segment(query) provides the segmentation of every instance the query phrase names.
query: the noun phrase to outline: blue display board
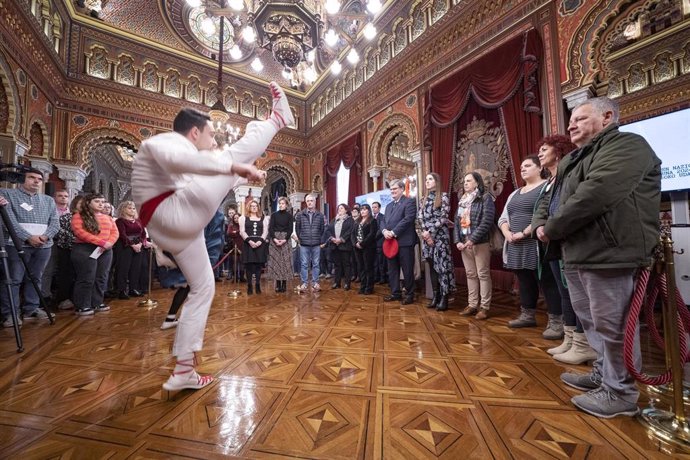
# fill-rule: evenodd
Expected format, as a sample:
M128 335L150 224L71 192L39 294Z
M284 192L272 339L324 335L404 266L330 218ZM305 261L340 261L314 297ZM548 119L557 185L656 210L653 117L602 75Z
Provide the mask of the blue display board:
M364 195L358 196L354 199L357 204L368 204L370 205L375 202L379 202L381 205L381 212L385 214L385 209L386 205L392 201L391 193L389 189L386 189L375 192L372 192Z

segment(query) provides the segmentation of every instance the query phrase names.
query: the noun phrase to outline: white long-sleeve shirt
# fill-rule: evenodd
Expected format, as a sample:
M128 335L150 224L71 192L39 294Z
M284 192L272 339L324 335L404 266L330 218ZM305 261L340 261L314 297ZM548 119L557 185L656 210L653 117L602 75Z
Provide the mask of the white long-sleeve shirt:
M231 170L233 163L232 157L228 151L217 152L200 151L184 136L175 132L169 132L156 135L144 141L134 159L131 182L132 186L132 197L138 208L147 201L167 191L174 191L184 188L190 183L195 175L231 174Z

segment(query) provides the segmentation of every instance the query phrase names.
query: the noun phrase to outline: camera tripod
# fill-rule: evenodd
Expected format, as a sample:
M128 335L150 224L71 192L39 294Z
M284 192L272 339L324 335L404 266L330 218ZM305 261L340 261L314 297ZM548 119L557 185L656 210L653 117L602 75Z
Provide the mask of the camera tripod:
M20 353L24 351L23 342L19 325L19 312L12 291L12 282L10 275L8 260L8 254L5 245L5 237L3 225L0 223L0 256L3 271L2 282L7 290L9 301L10 311L13 321L13 325L17 347L17 352ZM52 326L55 323L54 316L48 309L41 294L41 290L39 286L39 281L36 277L29 269L26 259L26 255L24 251L23 244L19 239L7 213L6 206L0 206L0 216L5 228L7 228L10 237L17 251L19 258L24 266L25 270L25 277L29 278L37 294L41 308L47 313L49 321Z

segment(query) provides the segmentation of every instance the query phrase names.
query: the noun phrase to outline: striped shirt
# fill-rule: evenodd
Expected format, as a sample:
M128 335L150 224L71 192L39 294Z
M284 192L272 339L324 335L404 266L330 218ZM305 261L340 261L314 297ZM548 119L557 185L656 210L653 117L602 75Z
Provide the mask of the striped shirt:
M108 215L100 213L96 214L97 219L100 231L98 234L93 234L87 231L84 227L83 219L79 213L75 213L72 217L71 224L75 239L74 244L87 243L102 247L109 242L114 245L118 238L119 234L117 227L113 219Z
M44 235L48 237L48 241L41 246L41 248L48 248L53 246L52 240L59 230L59 219L54 201L51 197L41 194L29 194L22 186L12 189L1 189L0 193L9 203L6 207L10 221L20 241L24 242L24 247L29 245L25 242L33 235ZM5 243L12 245L8 232L5 232ZM40 233L35 233L40 228Z

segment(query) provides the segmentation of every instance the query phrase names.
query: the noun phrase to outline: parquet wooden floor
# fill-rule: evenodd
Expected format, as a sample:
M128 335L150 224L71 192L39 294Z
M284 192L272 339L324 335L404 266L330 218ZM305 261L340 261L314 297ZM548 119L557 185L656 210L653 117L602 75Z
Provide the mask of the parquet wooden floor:
M560 384L559 373L578 366L559 365L544 351L555 344L541 338L541 328L512 330L505 325L517 309L516 297L496 291L490 320L482 322L458 316L460 301L444 314L425 308L423 301L409 306L383 302L384 287L377 286L375 296L359 296L353 291L326 291L316 294L274 294L267 284L263 294L232 299L225 295L233 285L220 282L208 324L199 371L215 375L218 381L203 390L168 393L160 388L174 365L169 353L175 330L159 330L173 291L154 290L159 308L139 308L135 300L111 302L112 311L82 318L61 311L55 325L26 323L22 330L27 351L17 355L12 328L0 331L0 457L17 459L232 458L370 459L561 458L668 458L669 449L650 438L638 420L624 417L604 421L575 410L568 400L578 392ZM658 367L664 358L657 352L646 352L646 368Z

